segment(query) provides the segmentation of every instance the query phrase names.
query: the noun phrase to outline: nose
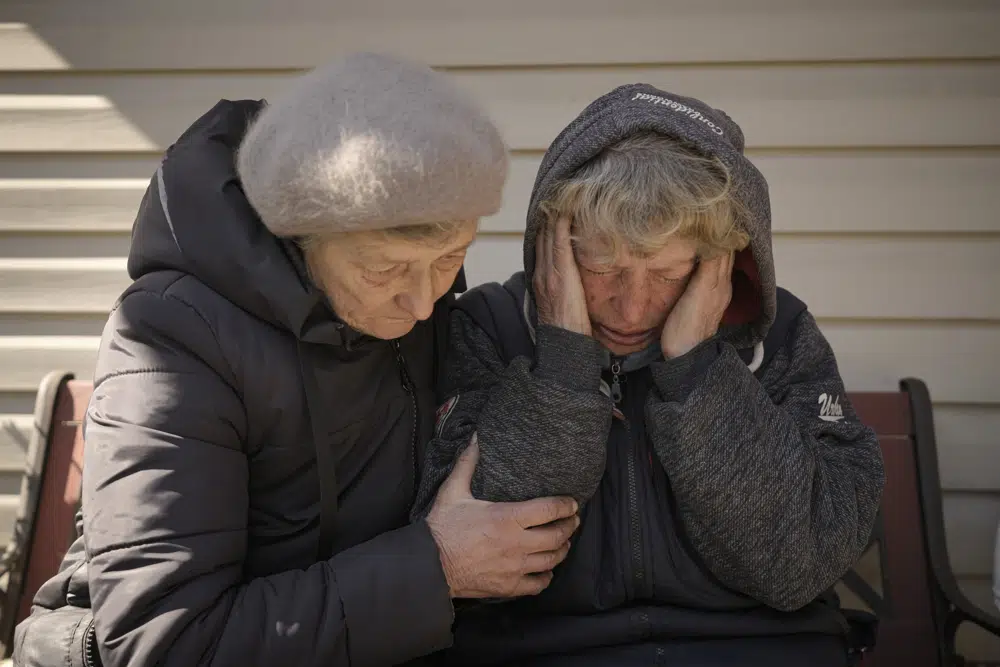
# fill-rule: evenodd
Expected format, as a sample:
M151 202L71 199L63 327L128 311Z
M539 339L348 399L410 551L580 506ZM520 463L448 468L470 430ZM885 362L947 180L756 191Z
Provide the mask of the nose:
M634 275L624 277L620 289L618 309L624 324L628 327L637 327L643 323L648 301L648 291Z
M436 299L434 292L433 281L429 273L425 272L415 278L406 291L400 295L398 302L402 309L417 320L425 320L431 317Z

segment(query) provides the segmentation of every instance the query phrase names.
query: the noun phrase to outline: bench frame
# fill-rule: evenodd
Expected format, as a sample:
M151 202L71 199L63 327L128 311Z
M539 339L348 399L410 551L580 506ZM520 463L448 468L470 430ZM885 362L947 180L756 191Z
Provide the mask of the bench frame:
M930 567L935 619L939 626L940 660L944 667L960 667L971 664L956 653L956 635L960 626L968 621L1000 638L1000 617L995 610L985 610L973 603L960 588L951 565L947 548L937 446L930 394L925 383L919 379L908 378L901 381L900 387L910 398L911 416L913 423L921 508L926 534L927 550Z
M880 592L852 568L840 582L878 617L878 637L874 649L863 660L864 667L971 667L976 664L957 654L955 633L962 624L970 622L1000 637L1000 617L992 610L981 609L969 600L957 582L948 556L932 402L926 383L913 377L900 381L900 392L852 392L848 393L862 421L876 431L885 464L886 480L880 511L862 563L873 549L877 549Z
M89 383L75 381L72 372L54 370L42 380L36 398L33 427L29 443L22 480L19 508L11 541L1 561L9 579L0 604L0 657L9 657L13 650L13 638L15 625L29 615L33 598L39 587L56 573L64 554L76 536L75 514L79 506L83 458L82 423L90 393Z

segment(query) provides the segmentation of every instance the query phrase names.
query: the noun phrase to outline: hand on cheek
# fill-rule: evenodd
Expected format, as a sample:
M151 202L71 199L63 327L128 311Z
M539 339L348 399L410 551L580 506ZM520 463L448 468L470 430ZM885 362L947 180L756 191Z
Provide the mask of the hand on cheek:
M572 248L570 234L571 221L567 218L561 218L553 225L545 225L536 236L536 265L532 288L536 297L539 322L589 336L591 335L591 326L583 286Z
M668 317L661 336L661 345L665 359L672 359L683 355L716 333L732 297L732 273L734 254L730 252L717 258L703 261L699 264L685 290Z

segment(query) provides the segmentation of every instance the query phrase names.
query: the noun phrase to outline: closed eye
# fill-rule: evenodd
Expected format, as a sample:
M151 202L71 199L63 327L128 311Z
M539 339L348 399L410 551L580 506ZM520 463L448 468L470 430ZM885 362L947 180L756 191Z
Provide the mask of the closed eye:
M655 276L659 281L667 283L679 283L684 281L688 276L674 277L667 275L659 274L655 274Z
M393 265L389 265L381 266L383 265L369 266L365 267L365 271L371 274L376 275L385 275L391 273L401 265L395 264Z
M371 265L363 267L364 277L370 282L377 284L381 281L385 281L399 274L404 265L400 264L392 264L390 265Z
M593 275L602 276L608 276L616 274L617 270L613 268L605 269L598 269L587 267L581 265L580 268L586 272Z
M459 265L465 260L465 252L451 255L439 259L437 263L441 267L449 269Z

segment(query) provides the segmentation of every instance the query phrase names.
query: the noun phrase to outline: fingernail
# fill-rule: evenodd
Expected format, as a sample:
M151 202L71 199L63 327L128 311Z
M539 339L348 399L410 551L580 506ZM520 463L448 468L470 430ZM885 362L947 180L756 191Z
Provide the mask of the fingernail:
M576 513L579 511L579 503L575 500L573 500L573 512Z

